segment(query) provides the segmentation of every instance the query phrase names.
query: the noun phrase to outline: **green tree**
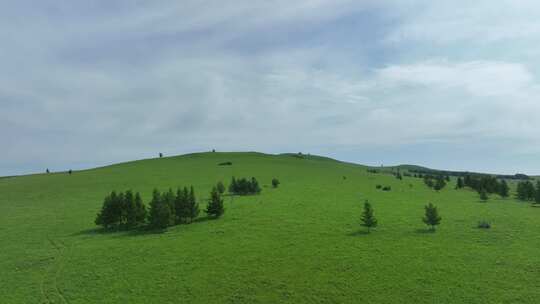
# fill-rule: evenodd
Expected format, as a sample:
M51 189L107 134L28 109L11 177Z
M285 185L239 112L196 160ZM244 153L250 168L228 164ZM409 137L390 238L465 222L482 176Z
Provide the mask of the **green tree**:
M141 225L145 224L147 216L147 212L146 207L143 202L141 196L139 192L136 192L134 200L135 206L135 218L137 225Z
M463 181L461 177L458 177L456 185L456 189L460 189L464 187L464 185Z
M487 201L488 200L488 196L487 191L483 188L482 187L479 191L479 195L481 200L483 201Z
M149 215L150 227L158 229L163 229L168 227L174 224L174 212L170 205L168 201L170 199L167 193L162 195L156 188L153 192L153 196L150 205L150 210Z
M503 179L499 185L498 190L499 195L504 198L508 197L509 195L509 187L506 181Z
M540 204L540 181L537 181L536 185L535 196L535 202L536 204Z
M280 183L278 179L277 178L273 178L272 181L272 186L273 188L277 188L278 187Z
M435 183L433 187L436 191L442 190L446 185L446 183L443 177L442 178L441 176L437 178Z
M429 204L425 206L425 215L423 218L423 222L427 225L431 226L431 230L435 231L435 227L441 223L439 222L443 219L439 216L437 208L431 203L429 203Z
M137 221L137 211L135 202L135 198L131 190L127 190L125 194L124 199L124 210L123 214L125 218L125 224L127 228L132 228L136 226L137 226L138 222Z
M378 223L378 222L374 215L374 211L370 203L366 200L364 204L364 209L361 218L362 223L361 225L368 228L368 233L370 233L371 228L373 228L377 227Z
M185 221L187 217L187 207L188 195L189 195L187 187L184 187L183 190L180 188L177 189L176 195L174 203L175 207L175 221L177 224L181 223Z
M216 186L219 193L222 194L225 192L225 187L223 183L224 182L219 181Z
M187 218L189 221L189 223L193 222L194 218L195 220L199 214L199 207L197 202L196 199L193 186L191 186L190 189L187 201L186 208L186 214Z
M211 196L206 209L205 211L208 215L209 216L215 218L219 218L224 212L223 200L220 195L215 186L211 191L210 196Z

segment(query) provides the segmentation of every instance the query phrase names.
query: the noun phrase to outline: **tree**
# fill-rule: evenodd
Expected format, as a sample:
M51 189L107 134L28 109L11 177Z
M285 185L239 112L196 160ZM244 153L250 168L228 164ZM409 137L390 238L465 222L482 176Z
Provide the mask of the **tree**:
M153 192L153 196L150 205L149 219L151 228L163 229L174 224L174 212L171 207L168 201L170 199L167 194L161 194L156 188Z
M272 186L273 188L277 188L279 186L280 182L277 178L273 178L272 181Z
M134 196L131 190L127 190L124 197L123 212L123 219L124 217L125 224L128 228L132 228L136 226L137 224L137 213Z
M220 181L219 181L216 186L219 193L222 194L225 192L225 188L224 184Z
M536 185L535 196L535 202L536 204L540 204L540 181L537 181Z
M175 216L176 216L175 220L177 224L184 222L187 218L188 217L187 210L187 206L189 193L187 187L184 187L183 190L180 188L177 189L177 191L174 203L175 207Z
M464 187L463 181L461 177L458 177L456 185L456 189L460 189Z
M443 177L438 177L433 187L436 191L442 190L446 185L446 183Z
M237 182L234 176L233 176L231 180L231 182L228 189L229 193L235 193L237 189L238 185L237 186Z
M159 156L160 159L161 157L162 159L163 155L160 151Z
M109 229L117 227L121 224L122 220L122 206L124 198L123 194L119 195L113 190L110 195L106 196L103 203L101 211L97 215L95 220L95 224L102 226L106 229Z
M364 209L361 217L362 225L362 226L367 227L368 231L368 233L370 233L370 229L376 227L378 223L377 220L374 215L374 211L370 203L366 200L364 204Z
M505 198L509 196L509 187L506 181L503 179L499 185L498 189L498 193L501 197Z
M214 187L211 192L211 197L208 203L207 207L205 211L208 215L209 216L215 218L219 218L224 212L223 200L220 195L216 188L217 187Z
M442 218L439 215L436 207L431 203L429 203L429 204L425 206L425 215L423 218L423 222L427 225L431 226L431 230L435 231L435 226L439 225Z
M139 192L136 192L134 200L135 208L135 220L137 224L137 225L141 225L145 223L146 221L147 216L147 212L146 207L143 202Z
M488 199L487 191L483 188L481 188L479 192L480 199L483 201L487 201Z
M49 169L47 167L46 172L47 174L50 173Z
M197 202L196 199L193 186L191 186L190 189L189 194L187 198L186 211L186 215L189 222L190 224L199 214L199 207Z

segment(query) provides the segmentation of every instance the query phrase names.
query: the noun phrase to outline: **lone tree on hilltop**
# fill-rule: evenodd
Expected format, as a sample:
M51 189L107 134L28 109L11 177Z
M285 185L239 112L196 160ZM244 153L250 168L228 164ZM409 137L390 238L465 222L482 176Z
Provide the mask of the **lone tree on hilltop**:
M442 218L439 215L436 207L431 203L429 203L429 204L425 206L425 215L423 218L423 222L427 225L431 226L431 230L434 231L436 226L439 225Z
M214 187L211 192L211 197L208 203L207 207L205 211L208 215L209 216L215 218L219 218L224 212L223 200L220 195L216 188L217 187Z
M366 200L364 204L364 209L361 218L362 223L361 225L368 228L368 233L370 233L371 228L373 228L377 227L378 222L374 215L374 211L370 203Z

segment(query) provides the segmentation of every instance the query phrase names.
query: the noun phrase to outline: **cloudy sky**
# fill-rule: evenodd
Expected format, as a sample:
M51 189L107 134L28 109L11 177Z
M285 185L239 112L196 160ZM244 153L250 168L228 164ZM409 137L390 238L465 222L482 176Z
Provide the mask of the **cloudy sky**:
M343 160L375 165L409 163L444 169L470 170L491 172L540 174L540 6L537 1L350 1L346 0L200 1L52 1L0 0L0 175L84 168L155 156L160 152L169 155L213 149L220 151L303 152L330 156Z

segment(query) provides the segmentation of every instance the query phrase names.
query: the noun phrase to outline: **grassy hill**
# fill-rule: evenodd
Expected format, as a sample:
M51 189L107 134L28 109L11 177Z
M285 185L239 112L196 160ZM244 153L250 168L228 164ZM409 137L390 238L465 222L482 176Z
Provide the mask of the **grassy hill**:
M401 181L387 174L369 174L365 167L315 156L271 155L256 153L201 153L174 157L137 161L72 173L41 174L0 179L0 291L2 303L358 303L538 303L540 296L540 209L512 199L503 200L493 195L487 203L479 202L477 194L466 190L455 191L452 183L439 193L428 189L420 179L406 177ZM110 190L140 190L146 204L153 188L165 189L194 184L202 208L212 186L219 181L228 184L232 176L257 178L264 187L259 196L225 197L225 216L218 220L200 220L193 224L176 226L163 233L127 232L103 233L92 223L104 197ZM436 204L444 220L436 233L428 233L421 221L424 205L429 202ZM358 221L364 199L371 201L380 225L372 234L365 234ZM494 226L487 231L476 228L477 222L486 219ZM276 190L269 187L272 177L280 178L281 184ZM375 189L376 184L390 185L393 191L385 192ZM217 166L224 161L231 161L233 166Z

